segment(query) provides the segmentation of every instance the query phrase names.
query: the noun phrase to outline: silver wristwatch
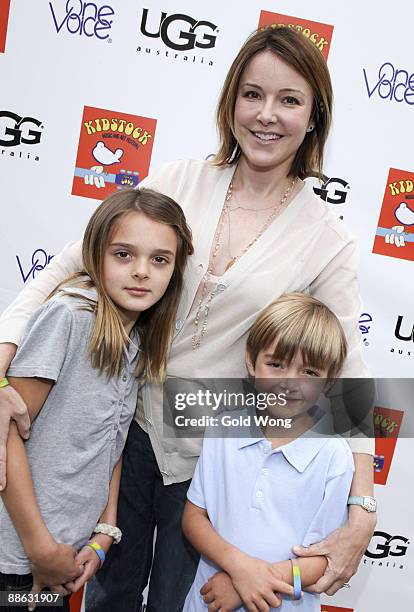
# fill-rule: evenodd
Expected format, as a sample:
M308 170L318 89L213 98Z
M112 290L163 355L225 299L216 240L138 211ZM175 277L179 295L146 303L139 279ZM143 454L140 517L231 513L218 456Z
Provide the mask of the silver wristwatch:
M358 505L368 512L376 512L377 508L377 501L373 497L369 496L350 496L348 499L348 505Z

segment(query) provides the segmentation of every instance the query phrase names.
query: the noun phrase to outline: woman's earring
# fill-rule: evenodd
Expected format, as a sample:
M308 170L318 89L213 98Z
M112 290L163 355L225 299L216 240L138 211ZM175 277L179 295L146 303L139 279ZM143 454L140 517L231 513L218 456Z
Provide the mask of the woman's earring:
M313 131L314 127L314 125L310 125L307 130L307 132L309 132Z

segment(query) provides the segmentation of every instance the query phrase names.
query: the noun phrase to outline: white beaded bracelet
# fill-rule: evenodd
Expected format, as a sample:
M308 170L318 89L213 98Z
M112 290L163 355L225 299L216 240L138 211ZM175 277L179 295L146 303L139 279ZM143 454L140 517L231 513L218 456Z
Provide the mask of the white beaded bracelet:
M94 533L101 533L109 536L113 538L114 544L118 544L121 540L122 534L121 530L117 527L104 523L98 523L94 529Z

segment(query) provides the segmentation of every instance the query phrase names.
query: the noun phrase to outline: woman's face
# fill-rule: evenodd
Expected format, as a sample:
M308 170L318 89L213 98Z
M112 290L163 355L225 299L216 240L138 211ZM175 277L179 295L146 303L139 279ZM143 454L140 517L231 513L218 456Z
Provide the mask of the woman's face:
M305 137L309 127L314 126L310 120L313 102L313 95L310 85L298 72L270 51L264 51L254 55L242 73L236 100L234 116L234 129L236 138L241 148L243 156L252 168L263 170L280 167L288 173L296 153Z

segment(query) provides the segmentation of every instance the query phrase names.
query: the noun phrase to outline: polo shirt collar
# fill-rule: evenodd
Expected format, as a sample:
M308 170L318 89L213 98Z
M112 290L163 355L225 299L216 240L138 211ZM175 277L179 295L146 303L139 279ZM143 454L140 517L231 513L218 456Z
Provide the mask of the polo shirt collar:
M287 444L274 449L271 454L282 453L287 461L299 472L304 472L305 470L329 439L325 437L301 437ZM259 443L263 445L269 445L270 441L263 437L261 438L247 438L239 439L237 445L238 449L242 449Z
M326 443L328 438L324 437L308 438L301 437L289 443L274 450L273 452L281 451L286 459L299 473L303 473Z

